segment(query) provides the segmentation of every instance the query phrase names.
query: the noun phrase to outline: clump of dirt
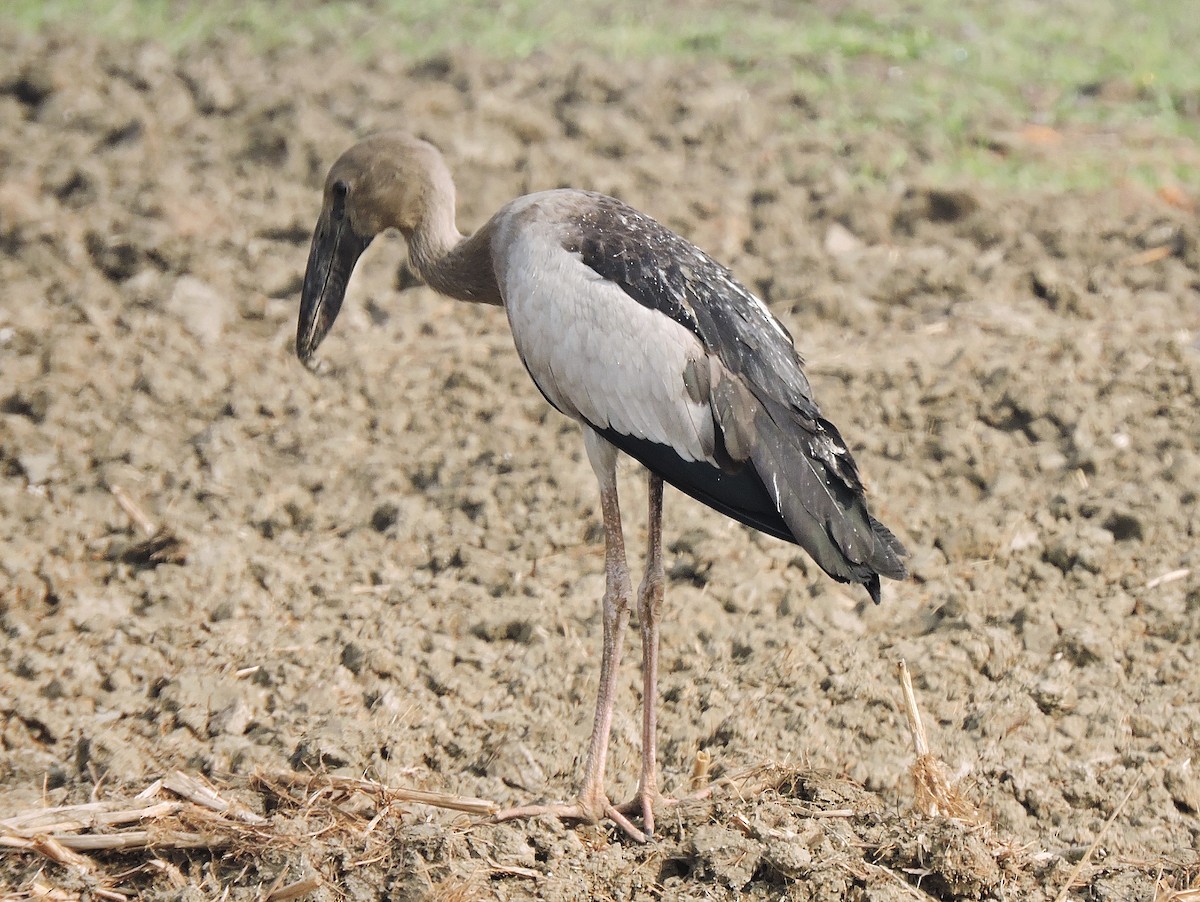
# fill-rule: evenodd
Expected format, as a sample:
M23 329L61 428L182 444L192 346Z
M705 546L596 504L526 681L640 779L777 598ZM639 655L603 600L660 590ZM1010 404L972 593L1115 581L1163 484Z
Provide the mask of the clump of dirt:
M399 237L378 239L361 265L317 377L291 355L298 289L326 166L359 135L402 125L439 144L458 178L461 226L470 230L515 194L566 184L615 194L671 225L730 265L798 337L821 406L855 448L879 514L912 550L913 580L890 587L880 608L826 578L792 548L741 528L675 494L667 498L668 571L659 752L666 791L685 794L698 749L718 780L773 760L805 763L794 782L667 810L655 845L632 847L603 827L566 828L552 820L490 826L416 807L361 812L389 841L314 845L255 859L162 850L162 868L116 851L98 860L143 893L246 894L317 871L327 878L317 897L758 898L1053 898L1098 835L1078 879L1098 894L1151 898L1160 874L1183 887L1200 848L1196 784L1200 615L1200 232L1194 216L1129 188L1101 196L1003 196L969 185L927 185L915 161L887 186L862 176L919 138L901 132L848 141L822 130L823 97L796 104L786 77L745 82L726 66L547 55L512 63L459 55L353 64L334 48L254 56L235 40L173 55L159 46L0 33L0 416L0 815L138 789L173 768L203 774L253 803L249 774L315 770L508 802L569 797L578 778L596 679L602 569L594 481L575 427L547 409L515 357L502 311L461 306L409 285ZM935 749L967 782L985 825L908 815L911 750L892 667L907 659ZM617 799L637 784L639 674L628 661L615 725L609 782ZM36 880L84 893L70 866L6 851L0 881L31 894ZM148 537L113 493L121 491L177 542L171 554L129 552ZM621 478L633 549L645 491L633 466Z

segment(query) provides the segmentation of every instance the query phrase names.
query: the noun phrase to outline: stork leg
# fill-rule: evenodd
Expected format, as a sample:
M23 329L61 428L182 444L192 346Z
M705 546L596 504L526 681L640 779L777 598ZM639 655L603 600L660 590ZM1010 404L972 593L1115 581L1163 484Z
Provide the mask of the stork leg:
M645 573L638 592L638 609L643 651L643 738L641 774L635 802L640 802L644 831L648 836L653 834L654 826L653 806L660 796L657 784L656 708L659 640L659 627L664 590L664 572L662 560L662 523L663 479L655 473L650 473L648 483L648 547Z
M638 607L643 653L643 740L641 773L638 790L633 799L619 806L618 810L624 814L642 815L643 831L648 837L653 835L655 820L654 806L677 805L682 799L662 795L658 788L657 777L656 705L658 692L657 685L661 612L664 593L664 570L662 558L663 479L655 473L649 473L649 492L648 541L646 571L638 593ZM709 786L683 797L690 801L710 797L713 788Z
M606 817L618 824L624 832L637 841L646 841L647 835L636 828L610 801L604 788L605 770L616 693L617 673L630 612L631 584L625 552L616 481L616 448L585 426L584 435L589 458L598 479L606 544L605 564L606 588L602 603L603 639L600 680L592 732L584 767L584 781L576 803L568 805L538 805L509 809L494 816L500 821L548 814L567 819L595 822Z

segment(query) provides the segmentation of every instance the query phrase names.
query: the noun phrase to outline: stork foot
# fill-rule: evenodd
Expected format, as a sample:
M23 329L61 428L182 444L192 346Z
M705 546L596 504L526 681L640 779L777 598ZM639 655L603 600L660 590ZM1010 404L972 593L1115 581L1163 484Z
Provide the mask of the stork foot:
M650 839L646 832L641 831L627 818L623 812L611 803L605 795L601 795L597 798L586 799L581 797L573 804L552 804L521 806L499 811L492 819L498 822L548 815L564 820L597 823L605 818L611 821L635 842L644 843Z
M653 838L655 825L655 809L660 811L676 806L683 802L702 800L711 797L713 790L712 785L679 798L664 795L656 790L640 791L631 800L615 807L618 812L625 815L640 816L642 821L642 831L647 838Z
M625 815L640 816L642 821L642 831L649 838L653 838L655 822L655 808L663 809L678 804L679 800L672 797L665 796L655 790L651 792L639 791L631 800L616 807L617 811Z

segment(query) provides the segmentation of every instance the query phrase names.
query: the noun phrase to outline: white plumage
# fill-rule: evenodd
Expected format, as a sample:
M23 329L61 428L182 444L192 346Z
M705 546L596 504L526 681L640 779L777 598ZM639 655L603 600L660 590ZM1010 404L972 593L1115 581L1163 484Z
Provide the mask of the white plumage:
M529 211L554 206L555 192L529 196L501 213L492 246L498 281L518 353L538 388L556 409L577 420L670 447L685 460L715 464L713 457L714 425L710 406L690 400L682 376L688 360L705 360L705 350L694 334L656 311L633 302L621 289L584 264L578 253L565 252L554 230L537 223L518 227Z

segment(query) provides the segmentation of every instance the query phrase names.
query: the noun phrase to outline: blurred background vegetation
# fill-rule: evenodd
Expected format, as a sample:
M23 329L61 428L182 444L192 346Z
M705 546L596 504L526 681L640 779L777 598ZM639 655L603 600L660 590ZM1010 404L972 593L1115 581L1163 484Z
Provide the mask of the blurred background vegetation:
M1128 180L1167 191L1196 192L1200 187L1200 70L1196 62L1200 23L1194 0L959 0L820 2L709 0L649 4L624 0L380 0L374 2L115 0L7 0L0 19L20 29L76 30L118 39L153 39L177 50L194 50L210 40L239 35L253 52L268 53L332 43L366 64L379 54L400 54L414 59L463 50L506 59L585 51L617 60L657 57L688 60L722 60L747 81L788 78L823 111L822 127L845 135L880 129L922 135L932 147L931 177L976 179L998 187L1100 190ZM780 128L789 127L786 111L781 111Z

